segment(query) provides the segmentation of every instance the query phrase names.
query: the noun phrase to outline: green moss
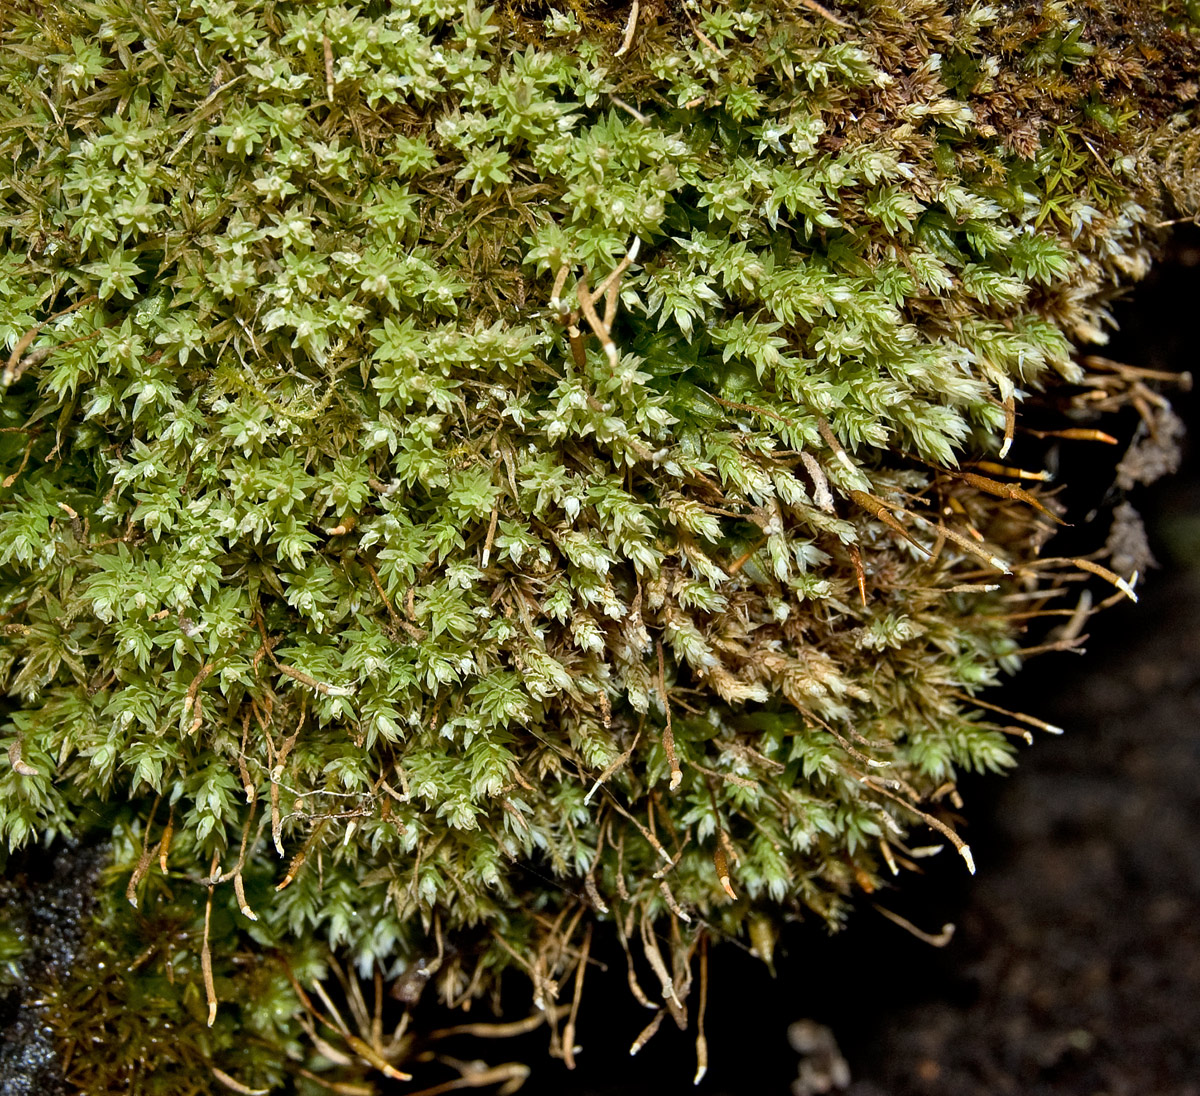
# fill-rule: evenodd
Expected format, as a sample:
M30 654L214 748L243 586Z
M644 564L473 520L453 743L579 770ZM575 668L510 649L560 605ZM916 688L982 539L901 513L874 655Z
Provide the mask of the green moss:
M0 925L0 989L6 990L21 983L23 974L21 961L27 950L27 943L13 925Z
M48 994L47 1017L59 1047L66 1079L83 1093L199 1094L222 1090L211 1066L251 1088L275 1088L288 1076L288 1059L297 1065L314 1056L297 1019L301 1011L283 960L236 928L236 906L220 906L213 912L209 944L215 957L214 984L224 1003L210 1027L199 951L204 932L205 902L186 881L177 895L163 895L153 902L149 915L133 911L118 888L107 894L89 942L85 960ZM319 977L327 973L320 964L299 967L304 976Z
M1022 657L1006 598L1076 564L1037 559L1053 525L1042 502L972 462L1000 459L1009 408L1045 386L1086 381L1071 343L1102 336L1107 295L1147 265L1156 221L1187 213L1196 53L1182 6L862 2L834 17L780 0L694 9L648 3L632 25L625 5L483 9L437 0L346 6L104 1L17 6L0 39L0 327L11 353L0 412L0 598L9 767L0 777L0 832L10 848L76 830L97 809L117 812L116 878L93 948L113 958L100 1017L124 1017L108 1076L156 1053L168 1079L206 1063L265 1088L299 1075L300 989L281 981L276 953L307 957L302 987L321 977L316 945L397 979L425 960L445 1001L473 998L515 964L549 1005L578 965L581 934L596 916L637 926L669 1007L682 1015L696 943L809 912L839 924L855 889L877 887L913 825L933 824L956 773L1011 765L1012 741L970 699ZM179 1043L151 1033L182 1009L197 1021L199 937L211 885L214 982L218 1021ZM114 969L140 932L119 907L127 886L164 940L152 993ZM279 1015L263 1027L236 986L260 978L278 990ZM276 1050L248 1058L236 1032ZM672 941L659 958L652 924Z

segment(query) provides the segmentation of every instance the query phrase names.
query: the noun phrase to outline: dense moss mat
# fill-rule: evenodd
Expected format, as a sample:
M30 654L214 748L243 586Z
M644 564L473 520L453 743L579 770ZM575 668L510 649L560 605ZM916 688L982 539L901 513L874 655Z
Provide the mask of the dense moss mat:
M1093 414L1128 403L1156 414L1142 374L1073 360L1072 343L1103 337L1106 297L1147 267L1159 223L1196 212L1196 43L1186 3L807 3L474 6L433 0L359 6L107 1L8 5L0 40L0 324L9 352L0 407L0 609L8 764L0 778L0 832L8 849L100 829L114 849L90 943L108 973L65 980L47 1006L75 1082L92 1092L360 1086L417 1055L417 1042L372 1023L386 981L408 1007L430 981L446 1003L469 1003L515 967L551 1023L551 1052L573 1059L574 1014L595 919L615 922L650 1000L687 1025L709 940L741 936L769 960L774 924L807 911L837 925L853 895L908 864L907 829L929 825L954 846L955 774L1010 765L1013 728L971 697L1021 661L1015 622L1072 594L1082 577L1129 588L1098 560L1041 558L1055 507L1004 461L1025 403L1053 385L1065 440L1102 445Z

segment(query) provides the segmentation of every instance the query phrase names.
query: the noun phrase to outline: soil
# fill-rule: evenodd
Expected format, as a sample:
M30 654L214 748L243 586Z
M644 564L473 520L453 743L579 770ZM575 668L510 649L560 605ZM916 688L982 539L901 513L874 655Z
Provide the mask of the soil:
M856 1048L854 1096L914 1093L951 1096L1198 1096L1200 1089L1200 701L1200 574L1160 582L1140 610L1155 622L1126 643L1114 635L1112 648L1082 675L1041 675L1049 700L1037 710L1069 727L1070 737L1040 745L999 797L990 833L977 851L988 866L972 888L956 941L917 1000L889 1015L873 1040Z

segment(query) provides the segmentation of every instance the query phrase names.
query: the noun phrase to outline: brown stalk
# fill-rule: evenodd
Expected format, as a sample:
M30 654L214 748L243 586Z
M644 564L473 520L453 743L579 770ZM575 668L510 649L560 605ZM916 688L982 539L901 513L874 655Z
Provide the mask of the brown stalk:
M864 782L880 793L891 799L920 818L927 824L949 839L966 864L970 873L975 875L975 865L970 848L957 834L953 829L936 817L925 812L900 796L892 792L873 779L865 778Z
M275 888L277 892L281 891L291 884L299 870L305 862L312 847L328 822L327 818L321 818L314 826L309 836L289 864L285 878Z
M855 573L862 606L866 609L867 603L865 573L860 550L857 545L849 544L848 551Z
M364 561L364 566L383 602L393 624L404 631L413 639L422 640L425 636L424 632L398 614L382 585L375 570L371 564ZM484 565L486 567L486 551Z
M587 276L586 272L579 277L576 286L576 294L584 317L600 342L609 362L610 367L615 370L619 364L619 354L607 326L595 310L594 299L588 288Z
M630 990L636 1001L642 1006L649 1009L655 1009L659 1007L650 1001L638 982L631 949L629 945L628 932L621 918L617 917L616 922L618 937L626 957L627 963L627 979Z
M698 1085L706 1074L708 1066L708 1049L704 1026L707 999L708 981L708 934L701 932L700 937L700 983L697 1025L696 1050L697 1066L693 1081L693 1085Z
M998 498L1023 502L1049 517L1056 523L1062 525L1066 523L1041 503L1034 495L1015 484L1002 483L971 472L962 472L961 479L979 490Z
M207 895L201 953L201 968L207 1003L207 1026L211 1028L215 1022L218 1005L213 976L210 942L210 927L214 886L210 884L207 888ZM214 852L209 874L210 878L215 875L218 865L218 854Z
M136 910L138 906L137 888L148 869L151 861L161 847L161 840L151 849L148 844L150 831L156 813L162 797L158 795L155 800L145 826L141 850L138 862L127 886L126 898Z
M951 691L949 695L970 704L1002 714L1054 735L1062 735L1064 732L1062 728L1031 716L1013 711L958 691Z
M835 25L841 28L849 29L852 26L838 17L814 0L800 0L801 5L814 12Z
M664 1008L659 1008L654 1017L646 1027L641 1031L632 1044L629 1052L631 1056L636 1055L656 1033L661 1025L665 1012Z
M596 911L601 914L606 914L610 911L607 905L603 900L595 883L595 873L599 864L608 827L608 816L605 815L599 825L596 851L584 879L585 890Z
M576 968L574 994L569 1016L563 1032L563 1059L568 1069L575 1069L574 1049L575 1029L592 938L593 924L588 922L580 955Z
M662 734L662 744L670 769L669 791L675 791L683 778L676 754L670 703L665 683L665 676L663 646L661 640L657 644L658 674L658 685L664 708L666 721Z
M326 94L328 102L333 102L335 84L334 77L332 44L330 38L326 35L322 35L322 44L326 83Z
M616 810L635 825L635 826L646 840L669 866L673 863L672 858L654 834L618 802L606 788L605 793Z
M648 910L643 912L640 924L640 932L644 953L653 971L660 980L662 998L672 1007L672 1013L682 1009L682 1003L677 996L673 979L669 973L654 935L653 926Z
M638 0L633 0L624 30L621 45L614 53L613 57L620 57L626 54L631 48L637 24L640 5Z
M159 843L159 862L160 870L165 874L168 869L168 859L174 828L174 808L172 805L165 828Z
M853 489L848 491L849 496L854 502L915 547L924 555L929 556L931 551L912 536L897 519L884 501L864 491ZM899 512L907 514L906 510Z
M240 1082L224 1071L214 1065L210 1065L210 1070L213 1076L220 1084L241 1096L269 1096L270 1089L258 1089L252 1088Z
M1016 424L1015 397L1011 394L1003 400L1003 406L1005 417L1005 428L1003 442L998 454L1001 460L1006 458L1013 442Z
M876 910L915 937L934 947L941 948L947 946L952 940L955 930L955 925L951 923L945 924L940 933L936 934L927 933L920 929L907 919L880 905L875 905Z

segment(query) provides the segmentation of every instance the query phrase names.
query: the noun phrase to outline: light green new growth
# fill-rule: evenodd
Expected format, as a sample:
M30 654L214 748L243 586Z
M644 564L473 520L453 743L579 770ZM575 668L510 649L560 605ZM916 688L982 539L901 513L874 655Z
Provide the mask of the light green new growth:
M0 27L0 325L8 349L0 416L0 676L10 703L1 729L0 832L8 849L99 828L112 831L115 866L98 933L115 955L135 935L124 895L165 934L147 969L175 963L169 989L195 1027L154 1083L315 1086L395 1067L408 1049L320 1025L327 946L370 981L431 975L443 1000L457 1004L491 989L506 966L524 970L569 1062L575 1033L561 1031L593 921L617 922L646 994L685 1024L698 942L768 927L804 911L840 923L852 896L905 862L905 832L930 824L971 859L940 807L960 772L1011 765L1011 731L970 699L1021 661L1013 612L1076 562L1037 558L1053 520L1002 466L1021 402L1047 385L1086 381L1071 344L1100 336L1112 288L1145 269L1154 222L1178 214L1193 162L1195 49L1181 4L863 0L828 13L808 2L480 7L442 0L326 4L62 0L18 5ZM87 1083L126 1078L119 1047Z

